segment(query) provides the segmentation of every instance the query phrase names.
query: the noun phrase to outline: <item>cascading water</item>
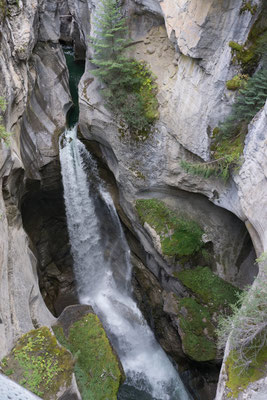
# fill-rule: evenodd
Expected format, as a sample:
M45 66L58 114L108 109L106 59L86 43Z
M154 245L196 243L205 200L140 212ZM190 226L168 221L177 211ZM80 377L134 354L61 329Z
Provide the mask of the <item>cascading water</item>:
M80 302L92 305L95 311L101 319L122 363L127 377L126 387L132 387L136 394L120 395L119 399L142 399L187 400L191 397L187 393L176 371L168 358L157 342L131 295L131 273L130 252L110 195L105 189L98 175L96 164L84 146L76 137L76 127L66 131L60 142L60 157L64 190L64 194L69 234L74 262L74 267ZM109 233L112 228L112 239Z

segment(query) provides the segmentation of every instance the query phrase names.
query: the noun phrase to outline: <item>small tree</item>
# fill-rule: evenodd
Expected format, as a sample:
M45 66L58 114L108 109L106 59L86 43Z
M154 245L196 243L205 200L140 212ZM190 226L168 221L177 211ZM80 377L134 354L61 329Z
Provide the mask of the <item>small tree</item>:
M95 30L96 37L92 37L91 39L94 50L94 55L91 61L98 68L92 71L106 86L102 93L109 108L116 114L120 114L128 125L131 131L137 131L149 129L149 125L158 117L158 106L153 76L144 63L143 64L126 57L126 49L132 42L129 36L126 20L123 16L117 0L102 0L96 15Z
M94 50L94 55L92 62L98 69L93 70L94 75L98 76L102 81L109 85L117 84L118 78L118 72L120 75L128 63L126 58L124 56L125 48L131 42L128 38L128 31L125 18L123 18L120 8L116 0L102 0L102 1L97 14L95 23L96 31L95 29L96 37L91 37Z

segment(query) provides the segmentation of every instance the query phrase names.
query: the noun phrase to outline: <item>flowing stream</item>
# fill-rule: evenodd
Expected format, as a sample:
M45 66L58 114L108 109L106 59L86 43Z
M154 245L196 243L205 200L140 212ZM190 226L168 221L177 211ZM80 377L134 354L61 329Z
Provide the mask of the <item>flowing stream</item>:
M168 358L157 342L151 330L147 324L132 297L131 290L131 273L130 252L121 225L111 198L104 185L99 177L96 164L84 145L77 138L76 127L67 130L60 140L60 157L69 235L74 262L74 269L79 297L81 303L92 305L95 311L102 321L110 339L120 358L127 378L125 383L122 387L118 398L122 400L147 400L151 399L164 400L186 400L190 399L177 372Z

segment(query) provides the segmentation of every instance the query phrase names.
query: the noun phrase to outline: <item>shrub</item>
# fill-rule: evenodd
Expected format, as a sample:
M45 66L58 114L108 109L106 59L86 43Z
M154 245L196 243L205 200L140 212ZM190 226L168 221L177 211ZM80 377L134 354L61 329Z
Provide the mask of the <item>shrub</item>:
M232 306L232 315L221 319L218 328L217 332L219 340L219 345L223 348L229 337L230 347L233 351L232 356L233 354L240 369L245 370L249 368L252 359L256 359L258 355L267 345L267 263L265 263L264 269L261 278L257 280L257 283L239 295L238 302Z

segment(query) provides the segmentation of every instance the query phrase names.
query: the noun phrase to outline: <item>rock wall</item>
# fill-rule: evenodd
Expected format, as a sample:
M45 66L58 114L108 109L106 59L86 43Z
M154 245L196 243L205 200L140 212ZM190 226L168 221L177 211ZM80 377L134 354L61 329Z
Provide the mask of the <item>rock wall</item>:
M5 199L1 198L1 265L0 334L6 338L0 341L0 356L8 351L16 338L36 325L43 324L50 325L53 319L44 304L39 291L35 257L30 247L40 256L45 253L43 266L47 267L52 259L46 258L48 242L31 230L37 240L31 246L21 224L20 201L27 198L27 182L34 181L42 192L57 185L58 169L58 137L64 127L66 114L71 104L68 86L68 74L59 40L74 44L76 58L82 58L86 55L86 71L79 86L80 106L80 130L85 140L98 142L102 158L114 175L119 189L119 203L129 229L142 245L143 261L160 281L165 290L184 294L184 287L172 277L173 267L154 246L156 238L152 230L141 228L135 209L135 200L139 198L159 197L178 210L188 207L189 214L202 204L204 209L195 216L204 221L206 215L212 214L206 226L212 233L219 260L213 268L216 273L229 281L240 284L242 273L252 280L248 273L252 266L253 252L240 262L242 250L246 245L237 240L245 237L245 231L235 217L222 209L228 210L245 223L250 234L257 254L266 251L266 144L267 106L257 114L249 126L242 166L227 183L215 178L207 180L187 174L180 166L180 160L208 160L211 131L229 112L234 99L234 94L226 89L226 81L236 74L237 68L232 65L229 41L244 43L263 3L259 0L253 1L257 8L255 15L248 10L241 13L242 0L206 0L202 1L168 0L128 0L123 2L123 9L130 17L131 36L139 43L129 49L129 55L147 62L157 78L160 117L148 139L133 139L125 127L105 108L100 93L100 84L90 73L90 59L92 52L88 38L94 31L94 17L98 1L74 1L26 0L17 2L3 1L9 16L1 15L0 91L8 102L5 117L6 128L13 132L10 149L1 142L0 155L0 175ZM226 255L222 251L231 242L237 244ZM234 231L227 238L227 224ZM230 267L238 261L244 268ZM59 274L53 264L50 272ZM219 212L209 201L222 208ZM224 385L222 375L220 387ZM221 222L226 218L229 223Z
M30 248L30 244L22 226L21 216L18 210L17 204L13 202L16 195L17 185L23 172L20 170L15 170L4 185L5 202L1 191L0 199L1 209L0 229L1 231L0 254L0 326L0 358L2 358L11 348L19 336L38 326L49 325L55 320L47 309L45 305L39 289L37 273L37 261L33 253Z
M145 261L149 268L161 281L164 288L182 294L182 288L173 283L169 268L156 251L158 240L151 229L142 230L138 224L135 209L135 200L139 198L164 197L179 209L178 190L201 194L216 205L230 211L245 223L253 242L257 255L266 249L266 198L265 194L266 168L266 107L258 113L250 124L240 170L234 173L228 183L212 178L208 180L190 175L183 171L180 165L182 159L189 161L203 159L208 161L211 132L230 111L235 95L226 88L226 81L232 78L238 71L238 67L233 65L229 41L245 43L251 28L261 9L263 1L255 1L256 13L241 9L244 5L242 0L216 1L172 1L164 0L160 2L161 12L153 10L154 2L126 2L125 8L131 17L130 21L140 21L138 23L130 22L131 35L141 43L131 48L130 55L140 60L146 61L157 77L160 118L154 127L152 134L145 140L141 137L137 140L133 139L125 127L104 107L100 92L101 87L95 77L90 74L90 64L87 60L86 71L80 84L80 130L86 140L99 142L103 158L113 173L118 184L120 195L120 204L130 221L129 227L139 238L149 256ZM254 267L254 254L235 281L237 282ZM217 273L222 277L229 280L229 267L222 268L218 266ZM250 278L250 283L257 272L256 268ZM165 26L160 23L162 14L165 21ZM191 203L191 197L185 194L187 201ZM94 15L90 20L94 25ZM88 49L89 57L92 50Z
M54 162L58 154L57 142L59 133L64 129L66 113L71 104L68 83L68 74L62 50L58 43L60 32L60 18L56 18L59 2L54 4L44 1L28 1L22 2L2 1L0 21L1 30L0 39L1 54L0 61L0 91L7 104L4 120L7 130L12 132L11 143L9 147L1 140L0 149L1 216L0 223L1 228L0 253L1 292L0 307L0 358L9 351L17 338L28 331L42 325L50 326L54 318L47 308L40 293L37 270L36 250L23 229L20 211L21 199L27 190L27 180L34 179L46 189L53 186L55 168L50 169L50 175L43 169Z

